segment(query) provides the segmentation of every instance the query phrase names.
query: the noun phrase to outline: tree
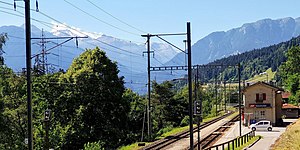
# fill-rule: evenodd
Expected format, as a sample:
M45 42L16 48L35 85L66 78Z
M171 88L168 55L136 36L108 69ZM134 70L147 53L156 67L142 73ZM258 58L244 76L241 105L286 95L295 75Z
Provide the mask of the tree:
M26 94L25 78L21 76L16 76L11 69L1 65L0 70L1 74L0 75L0 149L26 149L24 141L26 132L26 99L25 92Z
M111 62L107 57L105 53L98 48L92 49L94 50L88 49L82 54L74 60L67 72L61 76L60 82L67 84L71 84L66 87L64 92L55 104L56 111L54 115L57 120L61 123L62 127L69 127L65 137L66 141L61 148L66 149L74 149L83 148L84 144L90 142L103 142L105 148L110 148L110 149L118 147L126 137L127 131L128 114L130 110L130 102L123 100L122 96L125 90L124 85L123 77L118 77L119 70L116 63Z
M123 97L124 101L130 102L130 108L131 106L130 112L128 116L128 129L129 133L125 144L134 143L135 141L139 141L141 137L143 124L144 123L143 121L146 111L146 100L137 94L135 93L130 89L126 89L125 94L124 92Z
M187 114L187 100L183 96L179 96L175 97L175 94L173 89L173 85L168 81L166 81L160 84L153 82L152 87L152 99L153 109L152 107L153 115L152 114L153 121L154 131L158 132L160 130L167 128L178 126L180 125L181 121L185 116ZM163 132L159 132L160 135Z
M3 49L3 45L4 45L7 39L7 34L5 33L1 33L0 36L0 65L3 65L4 64L4 60L2 56L3 52L4 53Z
M293 47L287 51L286 55L287 57L287 61L280 66L280 69L279 74L282 79L284 84L287 88L292 94L293 95L289 98L289 102L292 103L297 104L299 103L300 95L300 68L299 64L300 60L300 48L299 46L297 47Z

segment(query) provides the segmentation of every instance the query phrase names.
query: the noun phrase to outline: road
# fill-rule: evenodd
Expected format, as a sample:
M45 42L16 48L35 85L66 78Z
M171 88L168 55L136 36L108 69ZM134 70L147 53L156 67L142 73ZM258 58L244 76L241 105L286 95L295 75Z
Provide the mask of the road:
M256 131L256 135L261 135L263 138L260 140L250 148L247 150L270 150L268 149L272 146L271 145L275 143L276 139L278 139L281 134L286 130L286 127L273 127L273 130L271 131Z
M255 144L250 148L247 150L268 150L270 147L286 129L286 127L273 127L273 130L271 131L256 131L255 133L256 135L260 135L264 138L261 139ZM232 128L227 131L222 137L222 138L217 141L215 145L226 142L235 138L238 136L239 136L239 122L237 121L232 127ZM242 135L251 131L246 127L242 126Z

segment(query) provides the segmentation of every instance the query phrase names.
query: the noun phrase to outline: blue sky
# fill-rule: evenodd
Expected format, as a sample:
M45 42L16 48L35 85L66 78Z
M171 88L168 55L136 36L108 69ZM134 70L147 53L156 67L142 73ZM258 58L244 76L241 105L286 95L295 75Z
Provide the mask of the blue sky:
M192 27L192 41L193 43L214 31L224 31L238 27L245 23L254 22L258 20L266 18L277 19L287 17L291 17L295 18L300 17L299 10L300 4L299 0L235 0L175 0L38 0L40 11L62 22L74 27L79 28L85 31L95 32L99 32L130 41L145 42L145 39L139 36L140 34L151 33L180 33L186 31L186 22L190 20ZM25 22L23 18L14 16L0 11L0 26L7 25L21 25ZM51 23L52 20L36 12L31 12L32 18ZM90 3L90 2L128 24L145 32L136 30L106 14ZM186 37L168 37L168 39L181 47L183 46L182 40ZM0 10L11 13L19 13L5 8L13 9L13 6L0 3ZM49 27L32 20L32 24L49 31ZM94 15L97 19L87 15L67 3L71 3L90 14ZM120 30L103 23L103 21L123 30L133 33L131 34ZM31 8L35 9L35 0L31 0ZM13 0L0 0L0 1L13 4ZM17 6L24 6L23 1L17 1ZM16 9L21 12L25 10L19 7Z

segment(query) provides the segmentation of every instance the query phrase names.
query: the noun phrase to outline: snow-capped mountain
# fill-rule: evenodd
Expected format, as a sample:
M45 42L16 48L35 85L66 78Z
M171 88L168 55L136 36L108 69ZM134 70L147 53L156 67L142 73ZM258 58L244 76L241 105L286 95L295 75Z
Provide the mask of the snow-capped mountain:
M45 50L50 49L61 43L63 44L51 50L49 55L47 55L47 62L57 69L60 68L67 70L73 59L78 56L87 48L92 49L96 47L96 46L105 51L110 59L117 62L120 70L120 75L124 76L126 83L134 89L132 85L136 83L143 84L147 84L147 76L145 72L147 71L147 56L143 56L143 52L147 51L145 43L140 44L116 38L100 33L89 32L83 31L77 28L66 26L68 25L61 25L55 24L53 28L50 32L42 30L34 26L31 27L33 38L66 37L83 37L87 36L89 38L79 38L75 38L65 43L63 42L69 39L61 39L45 40ZM6 53L3 55L5 59L5 64L16 71L21 71L25 66L25 35L24 26L2 26L0 29L0 33L7 33L9 38L4 49ZM167 44L159 43L151 43L151 47L155 50L155 57L151 59L151 66L159 66L168 61L178 53ZM41 52L41 39L32 40L32 56L33 56ZM32 60L33 65L35 62L35 56Z
M60 68L67 69L71 63L73 59L79 55L87 48L94 48L97 46L106 52L110 59L117 62L120 70L120 75L125 76L126 86L136 91L145 90L145 86L147 82L147 57L142 55L147 46L143 43L136 43L120 39L100 33L89 32L83 31L77 28L56 24L50 32L44 31L44 37L67 36L88 36L88 38L78 39L78 49L74 39L52 50L50 55L48 55L48 61L52 64L59 66ZM236 28L226 31L214 32L196 42L192 47L192 58L193 64L204 64L223 57L271 45L288 40L300 34L300 18L284 18L275 20L267 19L262 20L252 23L247 23L238 28ZM3 55L5 59L5 63L16 71L19 71L25 67L25 47L24 28L15 26L1 26L0 33L4 32L8 34L9 38L4 49L6 53ZM185 57L183 53L179 53L173 49L170 45L162 43L151 43L152 50L155 50L155 57L151 59L151 66L176 65L185 65L184 61ZM180 76L180 73L160 72L151 72L152 80L159 76L159 80L170 79ZM39 40L32 40L32 48L33 54L39 53L42 48L38 44ZM32 37L41 37L42 33L41 29L32 26ZM55 40L47 43L46 48L51 48L64 40Z
M100 33L92 32L87 32L83 31L79 28L73 27L71 27L65 24L61 24L53 23L53 27L51 31L50 32L54 35L59 37L64 36L74 36L83 37L87 36L93 39L96 39L102 36L104 34Z

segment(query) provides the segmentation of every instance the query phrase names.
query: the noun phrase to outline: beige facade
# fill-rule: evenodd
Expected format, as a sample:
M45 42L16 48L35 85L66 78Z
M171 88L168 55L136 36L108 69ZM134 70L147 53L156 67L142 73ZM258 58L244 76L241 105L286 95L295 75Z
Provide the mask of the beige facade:
M247 86L243 91L243 95L244 109L243 116L244 120L243 120L245 125L262 120L267 120L271 121L274 126L281 117L282 116L281 109L282 102L281 93L281 89L269 84L262 82L257 82L257 83Z

